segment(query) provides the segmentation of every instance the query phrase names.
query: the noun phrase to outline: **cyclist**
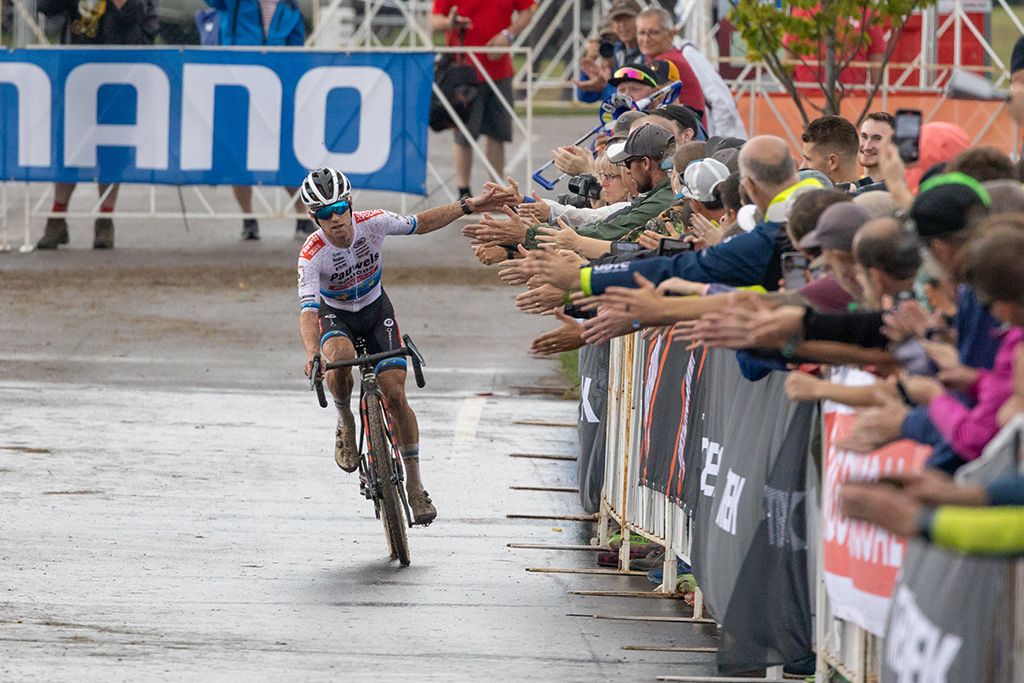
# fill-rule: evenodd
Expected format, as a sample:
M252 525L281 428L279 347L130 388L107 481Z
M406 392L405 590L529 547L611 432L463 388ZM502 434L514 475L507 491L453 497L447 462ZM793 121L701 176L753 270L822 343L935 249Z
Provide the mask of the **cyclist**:
M298 284L300 303L300 331L307 358L305 373L309 378L314 354L319 350L327 363L356 358L354 341L362 337L370 354L401 348L401 336L390 300L381 285L382 265L381 247L386 235L426 234L445 227L460 217L479 211L496 210L517 198L493 185L485 193L405 217L383 210L353 211L352 186L343 172L325 167L310 172L302 183L300 195L318 229L305 240L298 261ZM437 512L422 484L419 467L418 423L405 395L406 359L394 358L379 362L376 370L407 476L406 489L415 524L430 524ZM354 417L349 405L353 383L351 368L328 371L325 379L338 411L335 450L336 464L347 473L357 470L359 462Z

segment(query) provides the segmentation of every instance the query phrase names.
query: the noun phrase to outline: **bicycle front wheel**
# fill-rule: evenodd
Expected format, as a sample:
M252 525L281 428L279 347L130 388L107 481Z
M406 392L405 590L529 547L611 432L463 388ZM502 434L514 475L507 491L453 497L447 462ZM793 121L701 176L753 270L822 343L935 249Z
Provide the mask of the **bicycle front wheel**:
M401 482L397 480L394 460L396 456L386 428L380 396L370 395L365 398L369 430L368 447L369 456L377 481L380 493L380 510L386 538L392 558L398 560L402 566L408 566L410 562L406 520L400 490Z

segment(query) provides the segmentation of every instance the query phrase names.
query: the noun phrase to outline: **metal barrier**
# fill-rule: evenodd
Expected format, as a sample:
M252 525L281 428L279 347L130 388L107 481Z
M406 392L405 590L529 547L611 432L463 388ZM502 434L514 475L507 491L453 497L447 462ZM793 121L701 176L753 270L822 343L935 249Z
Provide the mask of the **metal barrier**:
M619 556L621 569L629 569L629 532L636 533L666 549L665 579L658 591L675 592L677 559L689 561L692 517L676 502L639 482L637 462L641 452L641 443L650 378L645 377L647 362L640 332L614 339L610 342L606 439L605 478L598 520L601 544L607 544L610 526L614 521L622 530L622 545ZM836 673L851 683L866 683L879 680L885 641L854 624L833 616L825 586L824 516L808 512L807 544L816 550L811 589L815 595L814 636L818 661L818 680L832 680ZM1010 576L1015 643L1013 658L1016 675L1024 675L1024 612L1018 607L1024 596L1024 560L1016 563ZM766 673L769 678L781 678L781 667L774 667ZM694 617L701 617L702 607L698 589ZM1018 418L1014 428L1024 430L1024 418ZM687 677L670 676L659 680L691 680ZM815 497L809 485L808 498Z

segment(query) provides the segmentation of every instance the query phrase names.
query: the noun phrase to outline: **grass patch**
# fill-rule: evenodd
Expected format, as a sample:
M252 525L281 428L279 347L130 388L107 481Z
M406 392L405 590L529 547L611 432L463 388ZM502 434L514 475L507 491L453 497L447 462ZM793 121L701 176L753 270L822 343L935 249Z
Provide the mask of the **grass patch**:
M565 394L566 399L578 400L580 396L579 350L574 350L560 353L559 358L560 367L567 384L567 388Z

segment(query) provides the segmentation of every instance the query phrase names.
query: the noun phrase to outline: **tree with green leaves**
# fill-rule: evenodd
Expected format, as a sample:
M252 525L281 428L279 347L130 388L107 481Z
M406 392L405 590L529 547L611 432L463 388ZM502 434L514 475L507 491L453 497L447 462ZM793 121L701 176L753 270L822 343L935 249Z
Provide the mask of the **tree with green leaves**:
M869 111L883 81L883 75L907 20L914 11L931 5L936 0L787 0L779 7L770 0L736 0L730 17L747 46L749 62L763 62L794 101L806 125L811 120L810 109L823 115L838 114L847 91L839 76L871 46L872 36L880 28L885 31L885 45L880 62L875 64L864 107L857 119L858 123ZM794 77L794 64L802 64L815 74L824 102L800 91Z

